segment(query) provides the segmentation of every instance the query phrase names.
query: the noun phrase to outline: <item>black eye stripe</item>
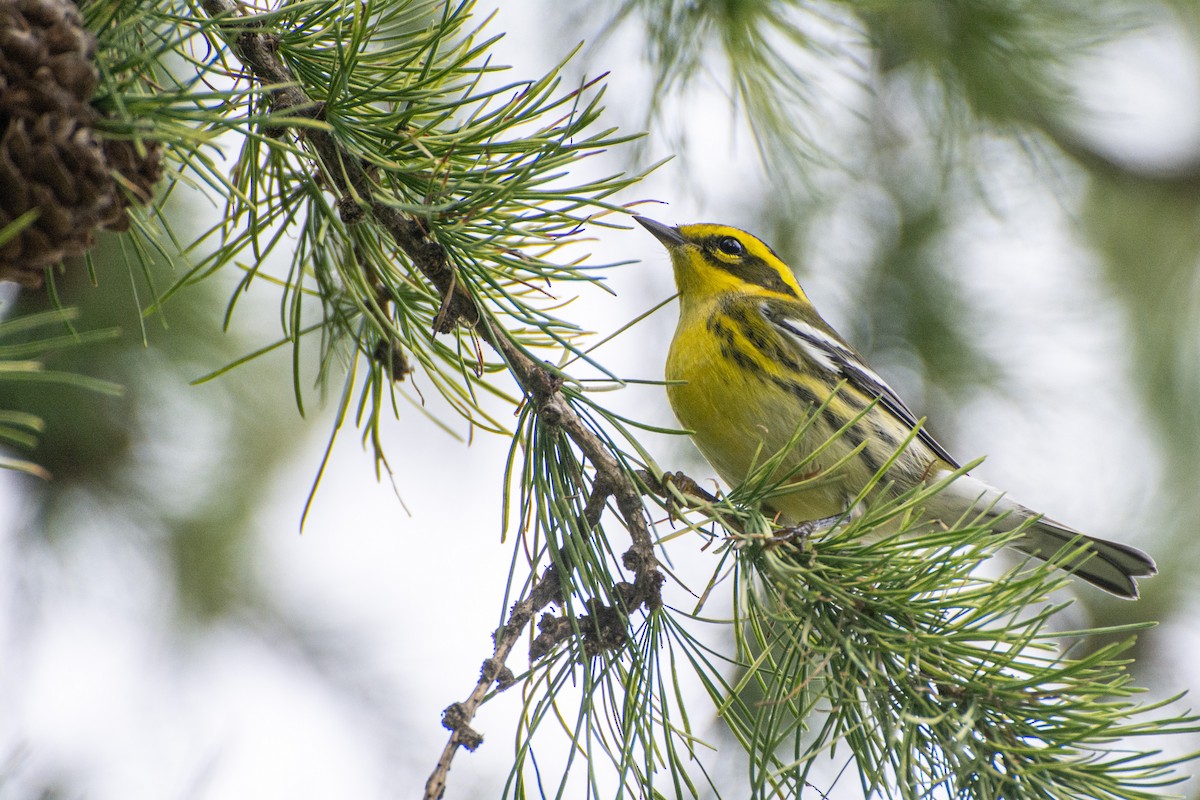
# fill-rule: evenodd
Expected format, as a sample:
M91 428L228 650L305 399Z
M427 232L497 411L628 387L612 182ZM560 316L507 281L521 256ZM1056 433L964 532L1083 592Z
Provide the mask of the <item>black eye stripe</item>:
M793 297L797 296L794 290L784 281L776 270L760 257L744 253L742 257L732 263L711 252L705 252L706 259L711 266L729 273L746 282L775 292Z

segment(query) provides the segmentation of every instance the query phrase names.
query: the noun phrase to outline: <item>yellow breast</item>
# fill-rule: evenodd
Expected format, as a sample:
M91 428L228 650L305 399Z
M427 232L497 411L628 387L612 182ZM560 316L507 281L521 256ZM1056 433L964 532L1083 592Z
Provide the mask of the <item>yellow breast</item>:
M716 336L707 322L711 314L694 311L682 316L668 356L665 376L673 383L666 388L671 405L682 425L693 432L693 441L720 476L731 486L736 486L755 468L787 446L805 419L816 410L779 386L770 364L754 361L748 343ZM799 522L838 514L845 509L847 490L840 480L799 489L771 500L770 506L791 521ZM796 444L776 474L789 473L833 432L820 422ZM832 454L807 465L793 479L811 478L811 473L837 458Z

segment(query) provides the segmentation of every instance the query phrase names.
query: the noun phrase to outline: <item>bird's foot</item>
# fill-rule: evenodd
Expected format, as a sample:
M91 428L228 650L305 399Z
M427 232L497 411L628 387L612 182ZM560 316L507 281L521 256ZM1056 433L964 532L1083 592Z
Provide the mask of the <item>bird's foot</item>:
M789 543L802 547L811 536L823 533L831 529L847 515L843 513L801 523L797 525L782 528L775 533L770 543L774 545Z

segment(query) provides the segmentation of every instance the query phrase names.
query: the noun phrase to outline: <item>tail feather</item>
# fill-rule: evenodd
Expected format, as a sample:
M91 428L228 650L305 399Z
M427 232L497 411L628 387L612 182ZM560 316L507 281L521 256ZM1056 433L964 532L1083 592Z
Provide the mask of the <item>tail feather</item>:
M1139 596L1135 578L1157 574L1156 564L1149 555L1133 547L1085 535L1052 520L1042 517L1033 522L1012 546L1025 553L1044 560L1049 560L1067 551L1070 555L1058 562L1058 566L1100 588L1122 598L1135 599ZM1012 500L998 490L970 476L964 475L959 477L932 499L930 511L944 522L951 523L971 513L994 517L996 530L1008 531L1036 516L1036 513ZM946 471L934 479L946 478L950 473Z
M1058 566L1115 595L1129 599L1138 598L1138 589L1134 578L1155 575L1158 569L1150 556L1133 547L1085 535L1060 525L1054 521L1042 518L1030 526L1023 537L1014 542L1013 546L1023 552L1042 559L1050 559L1064 550L1072 552L1070 556L1058 562Z

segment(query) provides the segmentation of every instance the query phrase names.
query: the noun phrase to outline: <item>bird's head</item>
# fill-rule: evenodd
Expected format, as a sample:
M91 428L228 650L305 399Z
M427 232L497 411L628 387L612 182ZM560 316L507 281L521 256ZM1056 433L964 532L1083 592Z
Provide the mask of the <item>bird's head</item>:
M760 239L742 230L729 226L705 223L673 227L641 216L633 218L658 239L670 254L682 303L701 301L723 293L746 293L808 302L791 269Z

